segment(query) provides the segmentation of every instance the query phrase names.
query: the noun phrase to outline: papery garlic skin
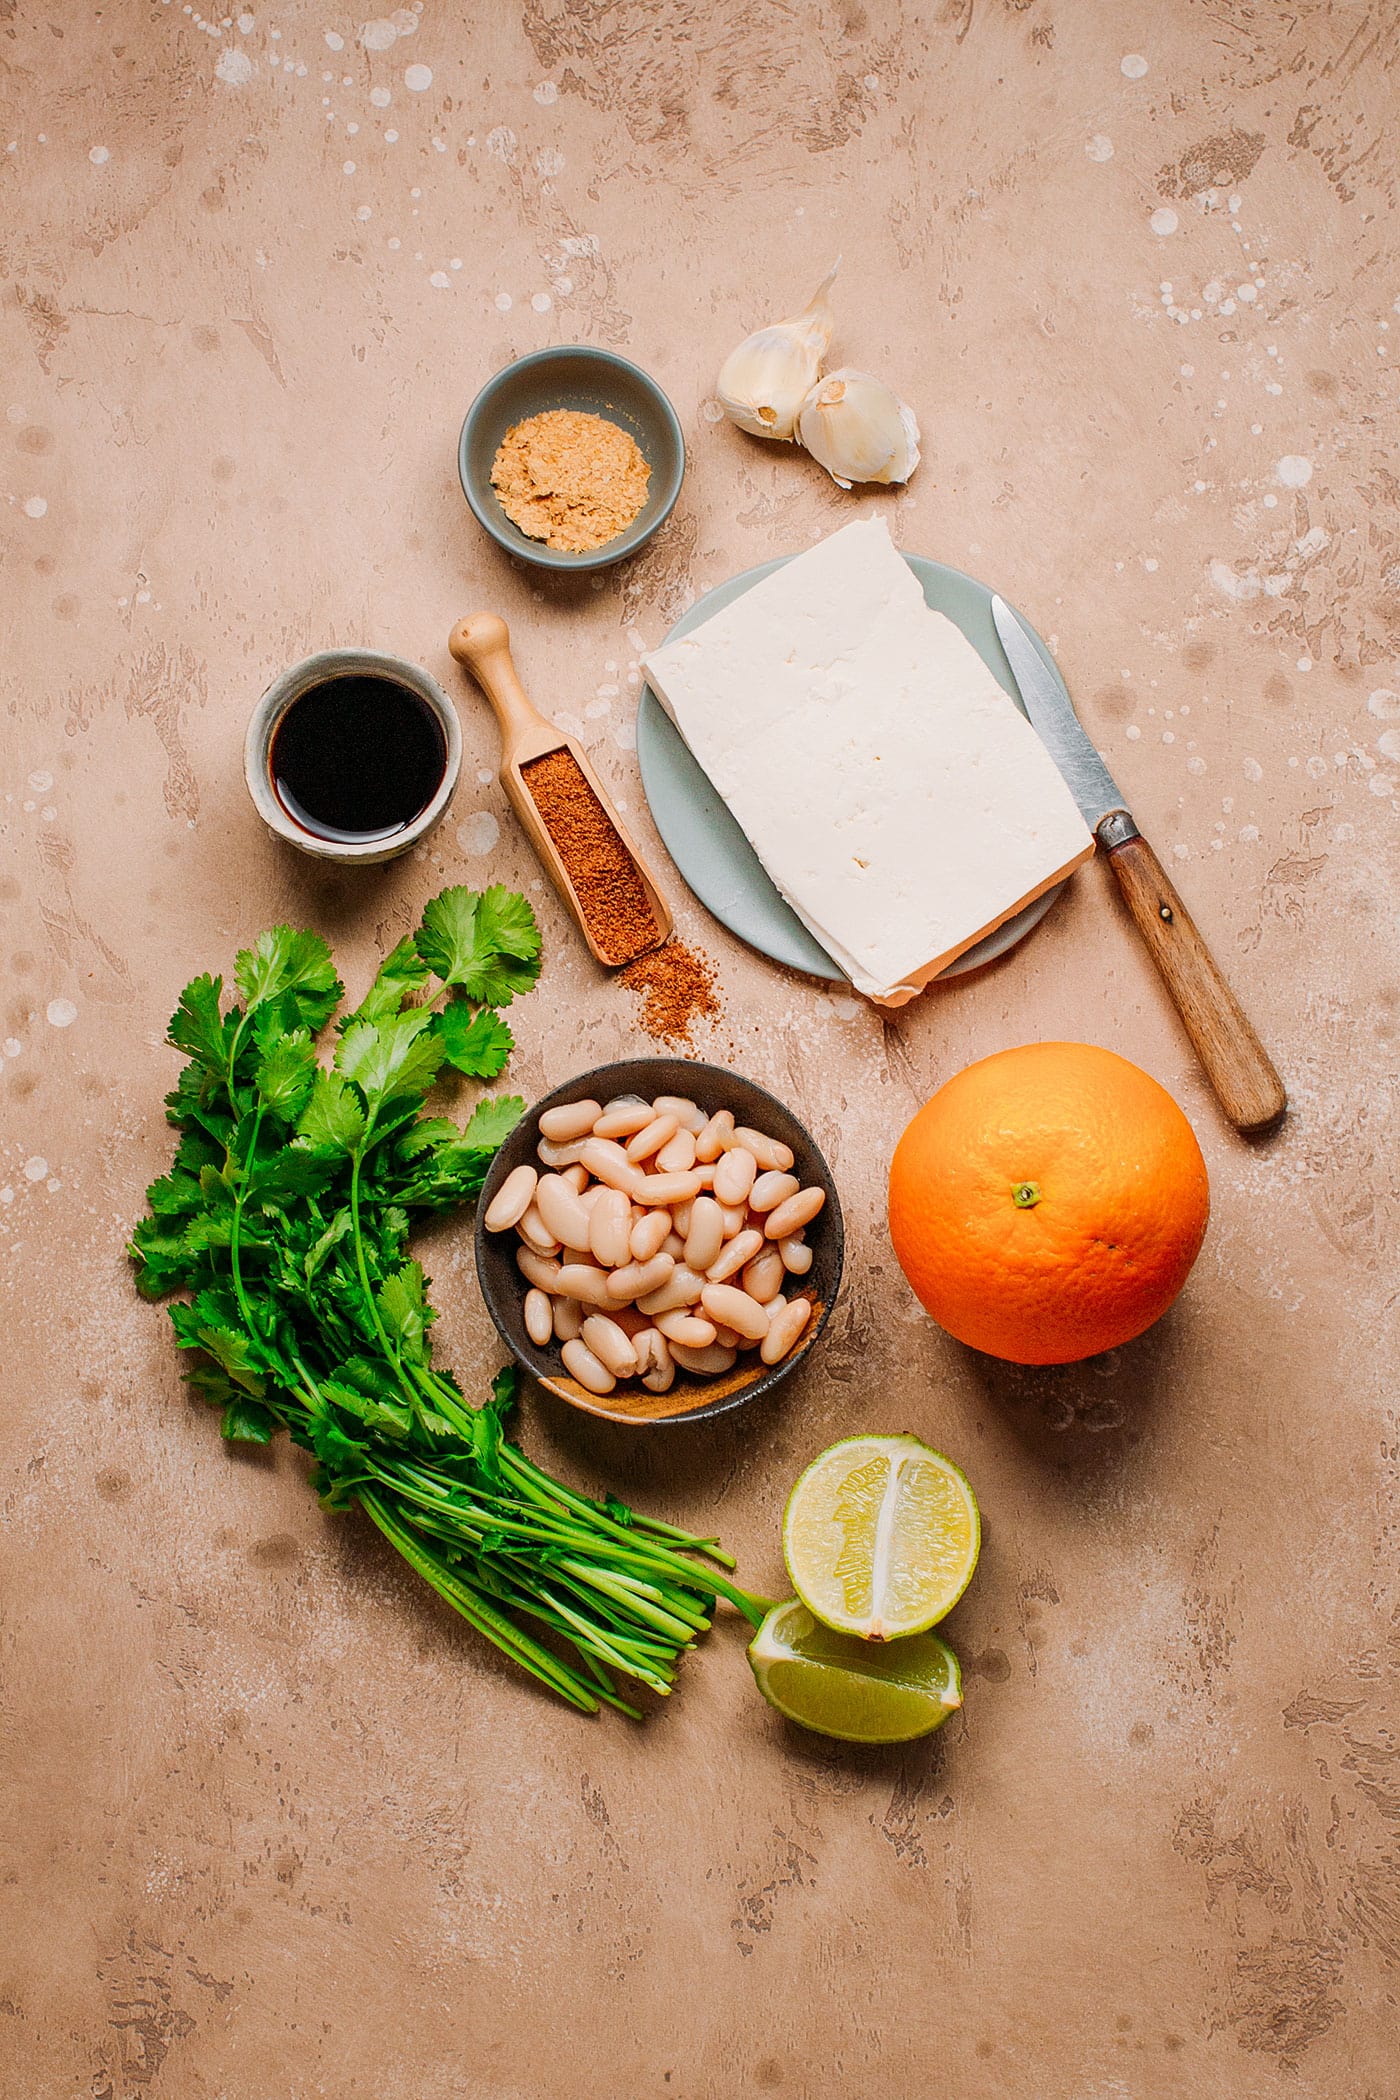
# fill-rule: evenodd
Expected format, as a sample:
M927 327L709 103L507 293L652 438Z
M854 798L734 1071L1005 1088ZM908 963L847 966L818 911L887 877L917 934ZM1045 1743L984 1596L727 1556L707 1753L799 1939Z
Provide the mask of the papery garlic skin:
M792 319L776 322L754 332L728 356L720 373L715 393L728 420L753 435L792 441L798 409L817 380L835 321L827 296L841 263L839 257L803 312Z
M815 383L802 403L797 420L798 440L844 489L856 482L886 484L907 482L920 461L919 427L912 410L882 381L852 368L840 368Z

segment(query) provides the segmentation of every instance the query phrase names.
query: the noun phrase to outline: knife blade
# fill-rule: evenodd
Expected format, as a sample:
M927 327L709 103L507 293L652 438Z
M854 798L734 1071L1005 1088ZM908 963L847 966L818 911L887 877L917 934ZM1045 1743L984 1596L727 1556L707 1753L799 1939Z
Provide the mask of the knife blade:
M1229 1119L1244 1135L1260 1134L1274 1127L1286 1112L1287 1096L1275 1068L1151 846L1141 834L1113 777L1083 728L1057 678L1049 670L1023 622L999 596L992 595L993 620L1030 721L1055 762L1110 865L1132 917L1179 1012L1200 1061Z

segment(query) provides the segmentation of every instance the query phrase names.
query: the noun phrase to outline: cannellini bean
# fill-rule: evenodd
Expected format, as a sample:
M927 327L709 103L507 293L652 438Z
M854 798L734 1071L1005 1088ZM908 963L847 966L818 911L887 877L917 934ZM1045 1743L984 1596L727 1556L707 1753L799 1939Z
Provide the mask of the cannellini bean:
M712 1163L702 1163L697 1160L696 1164L693 1170L700 1180L702 1188L707 1191L712 1191L715 1168Z
M608 1268L619 1268L630 1259L631 1209L629 1200L623 1192L605 1187L599 1190L589 1214L589 1247L596 1260Z
M740 1335L753 1339L761 1339L768 1332L770 1317L767 1308L748 1296L745 1291L723 1283L709 1283L701 1293L701 1306L713 1322L735 1329Z
M639 1163L650 1158L662 1148L676 1135L679 1128L676 1118L672 1116L655 1117L642 1131L635 1134L628 1142L625 1149L627 1158L634 1163Z
M695 1166L695 1136L689 1129L682 1127L656 1153L656 1166L664 1173L687 1172Z
M637 1298L638 1312L653 1318L660 1313L694 1304L699 1301L705 1278L682 1264L677 1264L660 1288Z
M743 1269L741 1281L743 1289L760 1304L769 1305L779 1296L787 1273L778 1247L770 1243Z
M615 1390L616 1380L581 1339L573 1339L564 1344L561 1354L565 1367L579 1384L594 1395L603 1397Z
M559 1286L560 1265L557 1260L539 1254L523 1244L516 1252L516 1264L530 1285L544 1290L552 1294L557 1293Z
M554 1294L576 1299L584 1303L602 1307L608 1305L610 1301L608 1273L592 1264L578 1263L566 1263L561 1266L553 1287Z
M536 1148L537 1156L546 1167L556 1171L578 1162L581 1155L581 1142L558 1143L542 1138Z
M740 1335L738 1331L719 1323L715 1328L716 1344L722 1348L732 1348L737 1352L742 1342L747 1346L753 1345L745 1342L745 1338Z
M806 1242L803 1234L800 1230L778 1242L778 1248L785 1270L792 1275L805 1276L812 1268L813 1250Z
M580 1161L591 1174L608 1185L621 1190L631 1197L643 1177L627 1158L621 1147L595 1137L584 1140L579 1153Z
M688 1235L693 1208L693 1200L673 1207L671 1214L671 1229L683 1238Z
M593 1135L601 1139L626 1139L646 1128L655 1118L650 1104L640 1101L609 1105L600 1115L593 1127Z
M632 1227L629 1244L631 1257L638 1262L648 1261L660 1251L672 1230L670 1213L663 1209L644 1213Z
M486 1231L497 1232L507 1230L519 1223L533 1200L538 1176L535 1168L527 1163L516 1167L503 1181L486 1212L484 1222Z
M573 1251L587 1251L590 1244L590 1217L575 1192L557 1175L542 1176L536 1188L535 1208L546 1229L554 1239Z
M584 1317L583 1307L577 1299L558 1296L552 1299L554 1335L559 1342L575 1339L580 1335Z
M698 1317L683 1309L677 1308L657 1315L655 1323L659 1331L670 1343L697 1349L705 1348L715 1341L715 1326L710 1320Z
M790 1171L794 1163L794 1155L788 1146L762 1133L740 1125L735 1129L733 1144L751 1151L762 1170Z
M663 1243L662 1251L670 1255L676 1261L681 1261L684 1256L684 1238L673 1228L668 1234L666 1239Z
M525 1328L530 1340L541 1348L552 1340L554 1328L552 1300L545 1291L534 1286L526 1294L523 1311Z
M647 1329L645 1338L648 1343L648 1359L641 1371L642 1384L651 1392L659 1394L669 1391L675 1380L675 1366L670 1346L656 1329Z
M644 1263L631 1262L612 1271L607 1281L608 1297L618 1303L638 1300L659 1291L669 1280L675 1268L674 1259L663 1251Z
M687 1266L696 1271L707 1270L718 1257L723 1243L724 1214L720 1205L711 1197L697 1196L689 1208L688 1230L685 1237L684 1258ZM680 1227L680 1211L675 1214Z
M759 1174L748 1195L749 1206L754 1212L765 1213L771 1211L780 1203L798 1192L801 1185L797 1177L789 1173L772 1170Z
M561 1170L561 1178L581 1197L591 1186L587 1171L580 1163L576 1162Z
M757 1173L757 1164L754 1154L741 1146L727 1150L716 1164L713 1188L717 1200L727 1205L746 1202Z
M560 1243L544 1222L536 1206L533 1202L516 1226L517 1232L524 1242L535 1252L546 1255L558 1254Z
M541 1137L555 1143L569 1143L581 1139L590 1133L602 1112L601 1104L590 1099L558 1106L545 1111L539 1117L539 1130Z
M747 1226L747 1206L743 1203L735 1205L721 1205L724 1224L724 1239L731 1239Z
M746 1228L726 1243L720 1255L707 1271L707 1280L713 1283L724 1283L741 1269L761 1251L764 1243L763 1234L755 1228Z
M696 1133L704 1126L707 1117L694 1100L688 1097L662 1095L654 1098L652 1105L656 1115L673 1115L681 1127Z
M650 1208L667 1207L693 1199L702 1190L698 1174L693 1170L687 1173L659 1174L640 1177L635 1184L636 1200Z
M769 1365L778 1363L788 1354L809 1323L813 1310L812 1302L806 1298L798 1297L786 1301L776 1309L760 1348L761 1361Z
M788 1198L768 1215L765 1227L766 1235L771 1239L782 1240L809 1223L819 1214L825 1203L825 1192L819 1187L809 1187Z
M700 1349L673 1343L670 1348L674 1361L682 1368L698 1375L713 1376L729 1370L737 1358L733 1349L714 1344Z
M722 1109L710 1117L697 1136L696 1155L698 1162L712 1164L717 1161L732 1138L735 1125L732 1111Z
M603 1314L594 1314L584 1320L581 1338L584 1344L614 1377L623 1378L634 1376L639 1368L635 1347L621 1327Z

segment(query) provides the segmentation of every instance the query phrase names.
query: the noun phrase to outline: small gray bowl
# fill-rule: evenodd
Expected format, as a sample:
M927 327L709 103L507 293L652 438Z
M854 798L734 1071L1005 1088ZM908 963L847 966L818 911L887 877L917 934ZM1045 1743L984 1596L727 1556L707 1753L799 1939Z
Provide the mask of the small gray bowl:
M736 1408L770 1390L804 1362L827 1324L840 1285L844 1256L844 1226L832 1171L806 1128L778 1098L752 1080L715 1065L667 1056L617 1062L583 1073L535 1103L511 1133L496 1156L477 1204L475 1248L479 1284L492 1320L517 1361L547 1389L578 1410L617 1422L641 1427L707 1420ZM814 1258L807 1276L789 1279L788 1295L809 1297L815 1313L793 1350L776 1365L765 1366L754 1351L742 1353L730 1371L709 1379L680 1371L669 1393L655 1396L639 1385L623 1384L605 1398L589 1393L563 1370L557 1343L542 1348L530 1340L524 1326L525 1281L514 1260L520 1241L514 1231L487 1233L485 1214L505 1178L520 1164L538 1165L539 1115L553 1107L592 1098L601 1102L633 1092L648 1100L665 1093L690 1098L707 1114L729 1107L738 1122L783 1142L794 1152L794 1172L805 1186L821 1186L827 1202L806 1233Z
M665 393L643 370L615 353L588 345L566 345L534 352L510 363L485 384L468 410L459 439L459 472L465 497L477 520L507 553L517 555L538 567L567 572L597 571L639 550L663 524L675 505L684 475L685 449L681 425ZM628 431L652 468L646 501L632 524L600 548L582 554L555 550L523 533L505 513L491 484L491 470L500 445L510 427L537 414L558 408L597 414Z
M249 720L245 741L245 776L251 797L264 822L277 835L310 856L342 863L379 864L397 857L424 839L438 824L451 801L460 773L462 742L459 718L451 701L425 669L393 655L365 649L338 649L317 653L279 675L260 698ZM431 801L408 825L388 838L363 840L332 839L298 824L281 802L273 785L271 765L272 744L278 725L295 700L314 687L350 675L390 681L408 689L430 709L443 732L446 756L442 780Z

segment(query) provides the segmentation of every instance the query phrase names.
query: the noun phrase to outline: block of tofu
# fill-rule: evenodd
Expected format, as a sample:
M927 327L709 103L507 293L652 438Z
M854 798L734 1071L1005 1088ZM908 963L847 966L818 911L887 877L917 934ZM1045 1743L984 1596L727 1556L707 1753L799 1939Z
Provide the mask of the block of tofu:
M882 518L854 522L803 553L694 629L644 657L647 680L744 831L778 890L859 990L882 1005L902 1006L960 954L1090 857L1094 842L1054 762L959 628L926 604L920 583L893 545Z

